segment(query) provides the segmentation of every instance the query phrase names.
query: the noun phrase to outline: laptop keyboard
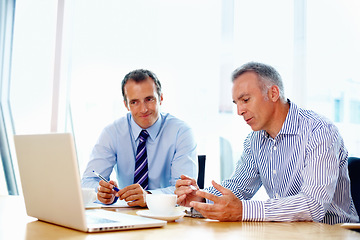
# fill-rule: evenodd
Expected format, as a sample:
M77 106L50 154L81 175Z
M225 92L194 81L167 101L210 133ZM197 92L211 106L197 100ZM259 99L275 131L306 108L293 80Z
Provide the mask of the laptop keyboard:
M92 215L90 214L86 214L86 218L87 224L98 224L109 223L113 223L118 222L110 219L104 218L97 216Z

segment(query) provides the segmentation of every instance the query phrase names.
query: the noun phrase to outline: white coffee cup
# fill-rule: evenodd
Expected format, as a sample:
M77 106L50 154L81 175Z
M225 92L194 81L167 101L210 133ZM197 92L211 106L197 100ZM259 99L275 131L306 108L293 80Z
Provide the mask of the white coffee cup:
M153 214L166 216L167 215L171 215L175 210L177 199L177 195L171 194L147 194L146 197L146 202L149 209Z
M82 196L84 205L86 205L94 202L95 200L96 202L96 193L94 189L95 188L82 188Z

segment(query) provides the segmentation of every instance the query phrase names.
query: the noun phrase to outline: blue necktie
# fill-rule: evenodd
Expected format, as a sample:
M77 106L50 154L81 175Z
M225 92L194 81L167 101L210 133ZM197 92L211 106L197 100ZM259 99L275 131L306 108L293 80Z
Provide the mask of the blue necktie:
M134 179L134 183L137 183L141 185L144 190L148 190L148 164L147 157L146 144L146 140L149 135L147 131L146 130L142 130L139 136L139 144L137 149L135 167Z

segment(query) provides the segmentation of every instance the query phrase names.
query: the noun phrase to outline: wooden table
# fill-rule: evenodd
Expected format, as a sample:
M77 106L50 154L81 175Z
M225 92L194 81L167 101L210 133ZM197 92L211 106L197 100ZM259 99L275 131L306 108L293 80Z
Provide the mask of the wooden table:
M86 233L43 222L26 215L25 207L22 197L16 196L0 196L0 240L15 239L39 240L46 239L72 239L70 240L85 239L89 240L98 239L124 239L128 240L135 239L180 239L184 240L191 239L208 240L247 239L307 239L314 239L318 240L325 239L360 239L360 233L335 226L325 224L310 222L291 222L287 223L275 222L219 222L206 219L198 219L186 217L174 222L169 222L165 227L148 229L119 231L102 233ZM126 208L116 209L118 211L133 214L140 209Z

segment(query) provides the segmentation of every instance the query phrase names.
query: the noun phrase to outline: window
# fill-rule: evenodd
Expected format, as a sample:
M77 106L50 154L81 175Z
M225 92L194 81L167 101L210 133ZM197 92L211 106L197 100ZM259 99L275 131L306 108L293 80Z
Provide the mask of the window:
M13 127L9 103L9 95L10 73L11 63L12 35L14 24L13 20L14 14L14 6L15 2L10 0L0 1L0 187L0 194L9 194L14 195L18 194L18 188L15 174L14 163L10 152L11 142L7 133L12 133Z
M350 154L360 156L360 138L352 132L360 131L359 106L360 74L357 70L360 62L360 21L358 13L360 5L356 0L321 0L317 1L295 0L255 0L251 1L217 0L174 0L125 1L109 0L105 2L94 0L60 1L54 0L34 0L30 1L17 1L16 9L10 92L10 101L13 117L15 133L49 132L51 127L54 91L53 79L55 67L60 68L59 105L59 131L72 131L75 136L81 174L86 165L92 148L103 127L126 113L122 100L120 83L126 73L137 68L148 68L157 74L163 86L164 98L162 109L186 121L194 128L198 143L198 154L207 154L206 183L220 178L220 136L230 142L234 162L241 156L243 139L251 130L236 113L232 104L230 75L234 69L245 62L253 60L269 63L278 69L284 80L286 96L300 106L315 110L336 122L344 138ZM55 65L55 47L60 40L62 48L60 63ZM57 27L59 13L63 14L63 28ZM64 7L63 11L59 11L57 3Z
M343 100L341 99L334 99L334 113L335 111L334 117L334 121L337 122L342 122L343 120L343 116L344 112L343 107Z
M356 124L360 124L360 101L358 100L353 100L351 101L350 102L350 122Z

